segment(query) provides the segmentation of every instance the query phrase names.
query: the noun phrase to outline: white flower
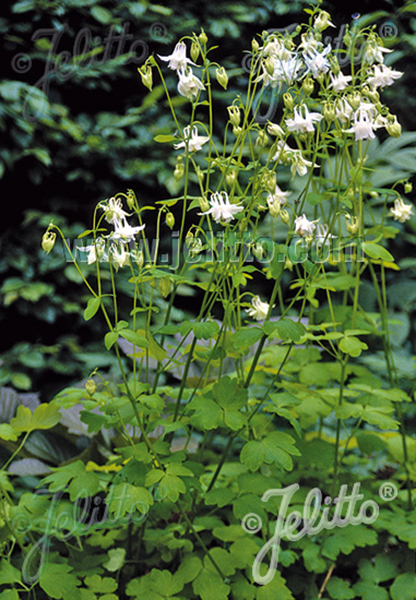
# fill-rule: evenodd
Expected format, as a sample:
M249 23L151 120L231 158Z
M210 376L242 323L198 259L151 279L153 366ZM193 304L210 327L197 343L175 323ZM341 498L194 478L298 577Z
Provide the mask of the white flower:
M299 235L302 237L308 236L312 236L314 231L316 227L315 222L316 224L317 220L313 221L308 220L305 214L300 217L296 217L294 225L295 225L295 234Z
M368 78L367 83L371 86L375 88L379 87L383 88L386 86L393 84L394 80L400 78L404 73L391 69L384 64L374 65L374 75Z
M272 56L274 58L286 61L291 59L293 55L291 51L286 48L282 40L277 39L273 39L265 45L263 50L265 54Z
M252 308L248 308L247 311L248 315L258 321L264 320L267 316L269 311L270 306L268 303L261 301L260 297L257 295L252 298L251 305L252 303Z
M179 93L183 96L187 97L191 102L198 94L198 92L205 89L205 87L201 81L193 74L192 70L189 66L187 69L183 68L179 69L178 74L179 80L177 88Z
M308 71L312 72L313 77L317 77L321 73L326 73L330 69L330 65L329 61L326 57L331 50L331 45L329 44L321 53L316 49L310 48L307 53L303 53L303 57L305 61Z
M114 224L117 219L119 220L128 216L130 216L122 208L122 203L120 199L116 199L113 197L109 199L108 204L100 204L99 206L104 210L105 214L105 218L108 223Z
M126 243L134 240L134 237L136 234L144 229L145 225L134 227L130 226L127 221L125 217L120 219L116 219L114 223L114 233L110 237L115 240L119 240Z
M314 168L319 166L318 164L314 164L310 161L306 160L303 156L300 150L292 150L291 163L292 161L291 170L292 177L294 177L296 173L300 176L306 175L310 167Z
M336 117L343 125L349 122L354 109L351 106L347 101L345 97L338 100L335 104L335 111Z
M188 145L190 151L197 151L201 149L203 144L209 141L210 138L206 136L199 136L197 127L194 126L190 135L190 125L184 128L183 132L185 140L181 142L173 145L175 149L184 148Z
M256 81L264 80L265 87L270 84L274 88L279 84L284 83L289 86L293 84L297 76L299 70L303 65L297 56L293 55L288 59L283 60L279 58L273 58L273 73L270 75L263 64L263 73Z
M319 31L322 31L328 27L328 26L335 27L335 26L330 20L330 15L328 12L324 11L320 11L318 15L315 18L314 24L313 27Z
M161 60L165 61L169 61L168 68L178 71L180 69L185 68L188 63L194 65L196 65L190 59L186 57L186 52L187 50L185 42L179 42L175 47L174 51L171 55L167 56L162 56L158 55Z
M391 208L389 214L394 217L394 220L398 220L399 222L403 223L409 219L413 213L412 214L413 205L405 204L402 198L396 198L394 204L394 208Z
M376 138L373 130L376 126L372 120L368 112L364 109L360 109L355 112L354 118L354 124L349 129L343 130L346 132L355 134L355 141L361 140L370 139Z
M105 249L105 240L102 238L98 238L94 243L85 247L85 248L81 247L77 247L78 250L84 252L88 252L87 261L88 264L92 264L98 260L98 261L102 260L107 261L109 256L105 253L104 247Z
M383 53L389 53L393 51L391 50L377 45L375 41L373 41L366 44L364 53L363 58L363 62L367 62L370 66L376 63L384 63L384 58Z
M235 218L234 215L245 209L241 206L230 203L227 192L216 192L211 195L210 202L211 207L206 211L198 214L201 215L205 215L212 214L213 218L215 222L229 222Z
M267 197L267 203L270 213L271 217L278 217L280 213L281 207L283 205L287 202L286 197L292 193L290 191L284 192L280 189L278 185L276 185L274 193L269 193Z
M309 113L307 106L304 104L299 107L299 113L297 107L294 108L294 119L286 119L286 124L289 131L298 133L314 132L314 127L313 123L314 121L318 122L322 120L323 116L316 112Z
M125 247L122 243L121 245L111 244L110 250L110 254L116 270L129 264L130 257L130 253L125 251Z
M332 72L330 72L330 76L331 82L328 87L333 87L334 91L337 92L344 90L349 84L352 80L352 76L346 76L341 72L336 76L334 76Z

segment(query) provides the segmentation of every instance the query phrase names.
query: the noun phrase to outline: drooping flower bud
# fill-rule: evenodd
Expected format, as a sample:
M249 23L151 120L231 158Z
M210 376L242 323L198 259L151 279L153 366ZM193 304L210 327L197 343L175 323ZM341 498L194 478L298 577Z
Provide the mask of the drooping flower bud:
M42 238L42 248L48 255L53 248L55 244L56 238L56 233L53 232L49 230L47 231L46 231Z
M136 198L134 193L133 190L128 189L127 192L127 196L126 201L129 209L132 210L134 207Z
M199 38L200 43L204 45L208 42L208 38L206 34L202 28L201 29L201 35L200 33L198 40Z
M229 169L227 172L225 177L227 185L230 187L232 187L236 180L237 174L235 170L236 169Z
M323 108L322 113L327 123L330 123L334 121L335 117L335 108L333 103L326 102L323 104Z
M85 388L87 392L90 396L93 396L96 390L96 384L94 380L92 379L88 379L85 384Z
M225 67L221 67L216 69L216 77L219 84L225 89L227 89L228 81L228 76L224 68Z
M257 53L260 47L259 44L255 38L253 38L252 43L252 49L253 53Z
M395 138L400 137L401 135L402 129L400 124L397 120L397 117L394 115L392 115L388 117L388 121L385 127L389 135Z
M285 209L282 209L280 212L280 217L282 222L287 225L289 224L290 218L289 212Z
M347 231L352 235L355 235L359 230L359 222L358 218L347 213L345 216L346 224Z
M150 65L144 65L142 66L137 69L141 77L143 85L145 85L151 92L153 83L152 74L152 69Z
M199 200L200 207L202 212L206 212L210 209L210 205L207 199L203 197L200 197ZM191 237L192 235L192 233L190 232L187 233L191 233ZM187 235L188 237L188 234Z
M256 259L261 260L263 257L265 252L263 246L258 242L256 242L252 247L252 252Z
M175 218L172 212L168 212L166 216L166 223L168 227L172 230L174 226L175 222Z
M174 172L173 174L176 181L178 181L183 177L185 169L183 164L182 162L182 158L180 155L177 159L177 162L175 166Z
M270 55L264 62L264 66L267 73L271 76L273 76L275 68L275 66L273 58Z
M193 41L191 45L190 54L193 61L195 62L198 60L200 52L200 48L199 44L195 41Z
M306 96L310 96L312 93L314 88L314 84L313 79L309 76L307 76L303 82L302 85L302 89Z
M326 11L320 11L316 17L314 23L314 28L319 31L321 32L330 26L335 27L333 23L330 20L330 14Z
M241 115L240 110L237 106L233 105L228 107L227 108L229 115L229 119L231 123L235 128L239 127L240 123Z
M404 186L404 190L405 194L408 194L412 192L413 188L413 186L411 182L406 182Z
M259 148L267 146L268 140L268 138L266 132L263 130L259 130L258 135L255 141L255 145L258 149Z
M293 98L290 93L287 92L283 94L283 98L285 106L288 110L293 110L294 104L294 102Z

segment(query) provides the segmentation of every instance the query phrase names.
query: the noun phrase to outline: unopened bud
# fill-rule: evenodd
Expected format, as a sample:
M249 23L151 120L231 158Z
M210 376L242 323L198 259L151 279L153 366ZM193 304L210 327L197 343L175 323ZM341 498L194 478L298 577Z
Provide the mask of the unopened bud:
M265 189L269 191L270 193L274 193L276 188L276 185L277 181L276 172L272 171L267 171L263 173L261 182Z
M302 86L302 89L306 96L310 96L312 93L314 88L314 84L313 79L309 76L304 79Z
M385 127L389 135L395 138L400 137L402 130L400 123L397 121L397 117L395 115L393 116L388 117L388 121Z
M290 93L287 92L283 94L283 98L285 106L288 110L293 110L294 104L294 102L293 98Z
M240 123L241 115L240 110L237 106L233 105L228 107L227 108L229 115L229 119L231 123L235 128L239 127Z
M253 53L257 53L260 47L259 44L255 38L253 38L252 43L252 49Z
M413 186L411 182L406 182L404 186L404 190L405 194L408 194L412 192L413 188Z
M242 130L242 128L240 127L233 127L233 132L236 137L237 137L241 134Z
M150 65L142 65L144 66L138 68L138 71L141 77L143 85L144 84L151 92L153 83L152 76L152 69Z
M173 214L174 213L168 212L166 216L166 223L168 227L172 230L174 226L175 222L175 218Z
M289 270L292 271L293 269L293 265L292 261L288 258L286 257L285 261L284 268Z
M270 135L273 135L279 138L283 138L284 134L284 132L282 128L277 124L269 122L267 126L267 130Z
M333 122L335 118L335 108L333 103L329 103L325 102L323 106L322 114L323 114L325 120L329 123Z
M275 66L273 58L270 55L264 62L264 66L267 73L271 76L274 74Z
M200 33L198 40L199 38L200 43L204 45L208 42L208 38L206 34L202 28L201 31L201 35Z
M266 133L264 130L260 130L256 139L255 144L256 147L263 147L267 146L268 140L268 138Z
M178 181L183 177L185 169L183 164L182 161L182 157L178 157L177 162L175 166L174 172L173 174L176 181Z
M233 169L229 169L226 174L225 176L226 182L229 187L232 187L236 180L237 174L235 170Z
M355 92L354 94L350 94L347 96L347 100L350 105L354 110L358 109L361 103L361 96L359 92Z
M351 235L355 235L358 232L359 228L359 222L357 217L355 216L351 216L350 214L346 214L345 216L346 222L346 226L347 230Z
M193 41L191 45L190 54L193 61L195 62L198 60L200 52L200 48L199 44L195 41Z
M316 18L315 19L314 24L314 28L320 32L324 30L329 26L335 27L334 26L333 24L330 20L330 15L328 12L324 11L320 11Z
M263 258L264 254L264 249L262 245L258 242L256 242L252 247L252 252L256 259L260 260Z
M206 212L210 209L210 205L207 199L203 197L200 197L199 200L200 207L202 211L202 212ZM188 232L187 236L188 238L188 234L192 232Z
M96 390L96 384L94 380L92 379L88 379L85 384L85 388L87 392L90 396L93 396Z
M55 233L51 231L46 231L42 238L42 248L48 255L53 248L55 244L56 238L56 233Z
M128 189L130 190L127 190L127 196L126 201L129 209L132 210L134 207L136 198L133 190Z
M224 68L225 67L221 67L216 69L216 77L219 84L225 89L227 89L228 81L228 76Z
M282 209L280 213L280 217L282 222L287 225L288 225L290 220L290 216L287 210L286 209Z

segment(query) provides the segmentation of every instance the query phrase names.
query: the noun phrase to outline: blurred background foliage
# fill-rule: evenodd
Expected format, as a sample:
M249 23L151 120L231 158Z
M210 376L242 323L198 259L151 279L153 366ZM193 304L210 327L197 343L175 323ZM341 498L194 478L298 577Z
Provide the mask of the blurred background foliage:
M224 110L217 113L219 127L226 120L226 107L245 86L247 76L243 67L244 51L250 49L252 36L266 29L288 27L305 18L302 12L310 3L302 0L249 0L245 3L223 2L183 2L176 0L161 5L142 0L15 0L2 4L0 25L3 47L4 76L0 84L0 174L3 187L3 232L1 238L0 383L24 391L39 391L44 401L69 383L87 376L95 366L111 368L112 359L102 352L103 333L97 324L85 324L82 314L87 299L76 273L59 245L46 257L40 249L41 236L52 218L74 240L89 224L96 202L131 187L143 205L177 194L178 185L173 176L175 157L170 147L152 141L156 134L174 132L160 82L156 80L151 94L141 83L137 70L150 54L170 54L179 37L205 29L210 45L218 46L211 56L226 68L230 78L228 92L215 92ZM321 7L329 11L338 29L354 20L376 24L377 31L385 37L385 45L397 51L386 60L406 74L383 96L407 132L416 131L416 109L414 60L416 49L416 2L364 1L341 4L325 1ZM399 322L395 347L407 361L408 374L413 372L412 354L416 351L413 320L416 303L416 259L410 255L416 241L416 221L414 217L391 244L402 270L391 272L391 305ZM382 165L390 184L416 168L414 137L409 137L386 153L375 147L371 156L372 166ZM187 123L188 103L180 96L175 101L184 127ZM370 291L363 286L362 302L371 310L374 304ZM187 303L184 297L183 306L178 306L178 320ZM169 85L177 86L174 76Z

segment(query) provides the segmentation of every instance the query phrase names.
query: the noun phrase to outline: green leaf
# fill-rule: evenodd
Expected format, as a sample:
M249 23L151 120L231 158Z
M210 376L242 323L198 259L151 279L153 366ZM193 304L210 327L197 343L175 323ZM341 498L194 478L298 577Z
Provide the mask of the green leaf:
M362 350L367 350L368 348L367 344L363 342L358 338L354 336L346 336L341 339L339 343L339 347L341 351L351 356L356 357L360 356Z
M21 583L21 576L20 571L11 564L8 560L2 559L0 563L0 585L7 584Z
M13 589L7 589L1 592L0 593L0 600L19 600L19 596L17 590Z
M223 579L217 572L210 569L204 568L193 582L192 586L195 594L202 600L227 600L230 592L230 587L224 583Z
M105 25L111 23L112 19L112 12L107 9L103 7L99 6L93 6L90 11L92 16L99 22Z
M390 588L390 592L392 600L416 600L416 575L413 573L402 573L396 578L394 582Z
M1 423L0 426L0 438L7 441L16 441L19 437L18 433L14 430L12 426L6 423Z
M258 327L243 327L232 334L229 339L235 350L241 352L245 354L261 339L264 334L262 329Z
M87 322L89 320L96 314L100 307L101 298L99 297L89 298L86 309L84 311L84 318Z
M305 327L300 323L288 318L283 318L275 322L270 322L264 325L263 329L266 334L270 336L276 337L284 341L295 342L299 342L305 333Z
M111 572L115 572L121 569L125 562L126 550L123 548L113 548L108 551L108 558L107 562L103 563L103 567L107 570Z
M219 325L214 321L209 321L205 322L196 322L192 323L192 329L197 339L203 339L207 340L212 338L218 333L219 329Z
M39 585L49 597L55 600L71 600L71 599L75 600L80 597L78 587L81 583L75 575L71 573L72 567L65 564L55 564L51 562L45 562L39 578Z
M133 485L125 482L112 486L106 500L110 512L116 516L116 518L123 517L126 513L131 514L137 509L140 513L145 514L153 503L153 499L150 493L146 488Z
M382 246L373 242L364 242L363 245L364 252L372 259L380 259L384 261L390 262L394 262L394 258L392 254L386 249Z
M178 140L178 138L174 136L170 135L166 135L160 134L158 135L157 135L153 138L155 142L164 143L177 142Z
M93 575L85 577L84 583L86 584L88 588L92 590L94 593L105 594L113 592L117 589L118 585L114 578L108 577L102 577L97 574L93 574Z
M146 338L139 334L129 329L122 329L119 333L120 336L124 338L131 343L141 348L149 348L149 342Z
M76 461L56 469L49 475L43 479L43 483L48 484L50 491L54 492L65 489L69 485L68 489L71 501L81 498L92 496L98 492L100 485L98 475L91 471L86 471L86 467L80 459Z
M61 414L57 405L50 403L43 403L38 406L33 413L26 407L22 405L18 406L16 416L11 420L10 424L15 431L22 432L30 432L39 429L49 429L55 426L61 419Z
M310 192L306 197L307 202L313 206L315 206L319 204L325 199L325 195L321 193Z
M200 430L211 430L217 428L223 420L223 414L221 408L215 401L205 397L199 397L193 399L188 405L188 409L195 411L190 418L190 421L193 426Z
M337 577L333 576L329 581L327 587L327 591L331 597L335 600L353 600L355 597L355 593L351 588L349 583Z
M117 340L120 334L116 331L110 331L105 335L104 342L107 350L110 350L111 348Z
M290 436L283 432L271 432L262 441L252 440L246 443L241 452L240 457L240 461L244 463L251 471L255 471L259 469L263 462L267 464L275 463L278 467L287 470L291 470L294 466L290 455L301 455L295 444L295 440Z

